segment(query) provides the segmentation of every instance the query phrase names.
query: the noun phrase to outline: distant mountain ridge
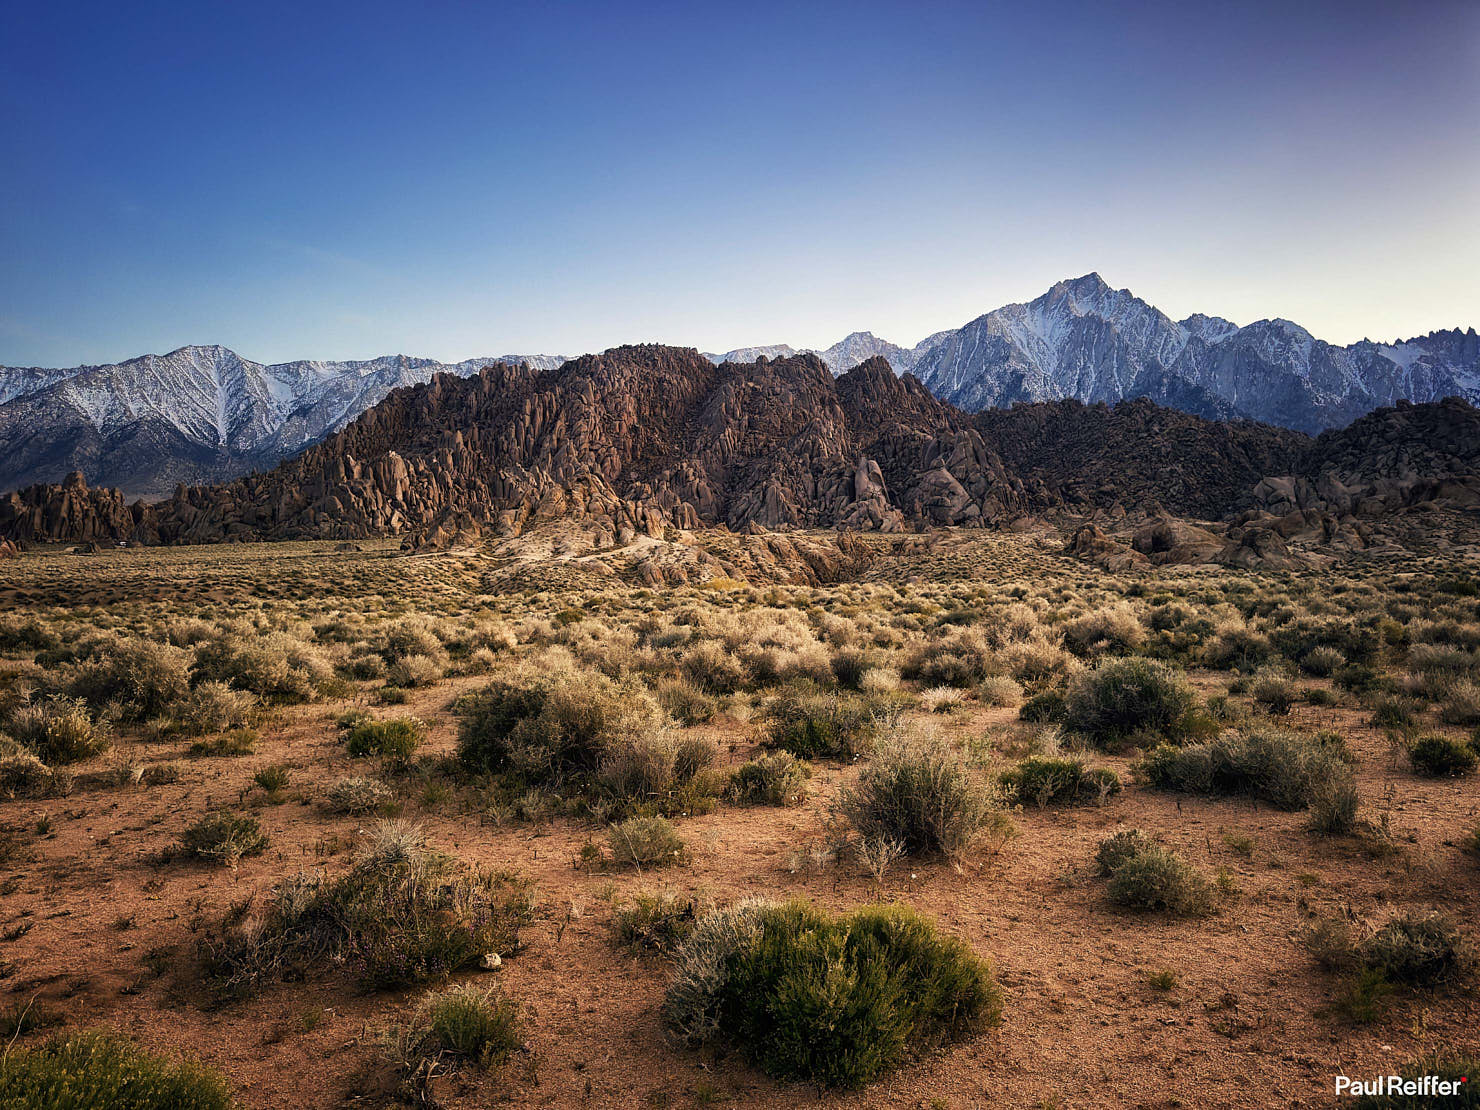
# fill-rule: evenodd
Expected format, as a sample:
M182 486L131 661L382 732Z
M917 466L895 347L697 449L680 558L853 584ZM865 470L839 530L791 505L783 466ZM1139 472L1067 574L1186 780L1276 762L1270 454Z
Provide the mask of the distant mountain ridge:
M1095 273L1056 285L1032 302L1006 306L980 317L931 345L914 363L913 372L937 395L971 411L1005 407L1016 402L1068 399L1114 402L1138 397L1214 419L1247 418L1312 433L1343 426L1372 410L1404 400L1420 403L1456 396L1480 402L1480 339L1474 331L1449 330L1386 345L1367 340L1345 347L1325 343L1289 320L1263 320L1241 327L1225 319L1197 314L1177 322L1126 290L1114 290Z
M58 479L71 471L82 471L92 483L119 487L132 496L162 497L182 482L193 485L226 480L250 470L270 467L343 426L399 387L427 382L438 372L467 378L489 364L527 362L538 369L561 365L563 357L503 355L451 364L400 355L355 362L298 361L267 366L243 358L223 346L187 346L165 355L147 355L120 363L60 370L0 367L0 490Z
M1367 340L1345 347L1325 343L1289 320L1261 320L1242 327L1220 317L1196 313L1176 322L1147 302L1092 273L1054 286L1033 301L1005 306L906 348L864 331L853 332L825 350L800 351L784 343L703 355L711 365L815 356L835 378L872 359L882 359L898 374L913 373L933 395L969 413L1004 408L1023 402L1150 400L1160 406L1219 421L1247 419L1313 434L1347 425L1370 411L1402 401L1433 402L1452 396L1480 404L1480 338L1472 326L1384 344ZM59 480L77 470L94 486L118 487L131 497L163 498L178 484L210 484L269 467L325 439L399 387L427 382L438 372L466 378L488 365L526 363L538 372L565 364L564 356L502 355L450 364L398 355L357 362L254 363L220 346L194 346L116 364L59 370L0 367L0 491Z
M1197 313L1177 322L1126 289L1114 290L1096 273L1058 283L1034 301L1003 306L954 329L937 333L908 349L861 331L816 354L837 375L870 357L884 357L898 373L914 373L933 394L971 412L1021 403L1075 399L1088 403L1142 399L1212 419L1250 419L1312 433L1345 426L1366 413L1401 400L1422 403L1454 396L1480 403L1480 339L1474 328L1448 330L1387 344L1367 340L1344 347L1320 341L1298 325L1283 319L1260 320L1243 327L1219 317ZM801 353L781 346L744 348L708 358L717 363Z

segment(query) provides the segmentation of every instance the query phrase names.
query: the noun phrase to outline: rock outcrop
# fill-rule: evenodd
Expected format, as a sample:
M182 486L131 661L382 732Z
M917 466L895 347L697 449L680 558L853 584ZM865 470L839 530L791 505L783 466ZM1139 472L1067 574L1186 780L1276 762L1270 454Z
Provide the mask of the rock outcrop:
M1217 423L1136 400L1111 407L1059 401L967 416L876 357L835 378L815 354L717 365L690 349L638 345L542 369L496 364L467 379L446 374L393 393L340 432L275 469L216 486L179 487L165 502L128 504L117 490L89 489L81 476L0 496L0 540L168 544L274 539L338 539L396 536L413 552L496 542L556 521L575 525L583 550L618 549L660 539L667 547L642 553L629 575L652 584L727 575L727 568L676 548L674 534L708 528L759 539L744 558L800 580L824 581L851 558L837 543L811 546L775 533L809 529L898 534L940 527L1030 528L1037 522L1092 523L1074 534L1068 549L1113 570L1162 564L1309 565L1308 550L1360 551L1390 540L1384 521L1416 512L1480 512L1480 413L1461 401L1386 409L1319 439L1247 422Z

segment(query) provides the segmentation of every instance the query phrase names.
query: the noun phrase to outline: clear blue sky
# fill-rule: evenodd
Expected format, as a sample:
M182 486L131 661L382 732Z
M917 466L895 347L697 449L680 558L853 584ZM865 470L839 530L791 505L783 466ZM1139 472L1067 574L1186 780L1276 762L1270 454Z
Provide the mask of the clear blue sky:
M704 3L38 3L10 0L0 35L0 364L74 365L217 341L257 360L363 357L398 352L452 359L508 352L578 353L628 341L657 340L718 350L749 343L827 344L858 328L907 344L1091 269L1178 316L1201 309L1237 320L1283 315L1336 342L1480 322L1480 3L1334 3Z

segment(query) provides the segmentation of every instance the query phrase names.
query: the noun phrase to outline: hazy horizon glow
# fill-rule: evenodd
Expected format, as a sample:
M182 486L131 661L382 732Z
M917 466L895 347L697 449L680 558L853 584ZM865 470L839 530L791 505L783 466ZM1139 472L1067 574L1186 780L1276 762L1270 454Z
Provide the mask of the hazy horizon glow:
M1480 321L1480 6L1466 0L1395 5L1353 2L1102 5L831 3L459 4L285 4L12 4L1 49L0 364L58 366L109 362L195 343L221 343L258 362L412 354L450 361L508 353L581 353L649 339L715 351L775 343L821 348L860 329L904 345L1093 270L1178 319L1198 311L1246 322L1284 316L1327 341L1390 340Z

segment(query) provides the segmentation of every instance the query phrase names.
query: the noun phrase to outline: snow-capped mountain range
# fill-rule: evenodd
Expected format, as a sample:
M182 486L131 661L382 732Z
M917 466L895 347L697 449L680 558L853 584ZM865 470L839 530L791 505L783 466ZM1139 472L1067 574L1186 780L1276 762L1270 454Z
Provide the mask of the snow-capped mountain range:
M0 491L59 479L71 470L82 470L90 484L118 486L131 496L164 497L178 484L221 480L276 463L327 436L401 386L427 382L436 372L469 376L490 363L526 361L540 369L565 362L558 356L498 356L448 364L422 358L388 356L361 362L301 361L271 365L252 362L221 346L188 346L164 355L148 355L117 364L59 370L0 367Z
M1313 433L1345 425L1369 411L1402 399L1421 403L1455 395L1480 403L1480 340L1475 331L1448 330L1385 345L1367 340L1344 347L1323 342L1287 319L1263 320L1241 327L1225 319L1197 314L1177 322L1126 290L1114 290L1094 273L1056 285L1034 301L1002 307L918 347L911 369L933 393L970 411L1027 402L1073 398L1089 402L1146 397L1165 405L1213 418L1247 418Z
M1057 284L1034 301L998 308L954 330L938 332L908 350L861 331L816 354L837 375L876 354L887 359L898 373L914 373L934 394L968 411L1071 398L1091 403L1143 398L1212 419L1246 418L1312 433L1347 424L1363 414L1401 399L1422 403L1456 395L1480 404L1480 340L1474 329L1441 331L1385 345L1367 340L1345 347L1325 343L1286 319L1261 320L1243 327L1223 318L1196 314L1177 322L1127 290L1114 290L1096 273ZM781 346L744 348L708 358L717 363L800 353Z
M1005 306L906 348L860 331L815 354L837 375L876 355L887 359L897 373L912 373L936 395L968 411L1071 398L1093 403L1140 398L1213 419L1247 418L1312 433L1345 425L1373 409L1402 400L1425 402L1456 395L1480 405L1480 339L1472 326L1389 343L1328 344L1286 319L1262 320L1242 327L1219 317L1195 314L1177 322L1126 290L1115 290L1094 273L1055 285L1034 301ZM403 385L425 382L436 372L467 376L490 363L526 361L538 369L560 366L563 356L498 356L451 364L393 355L363 362L294 362L267 366L244 359L222 346L191 347L116 364L60 370L0 367L0 491L59 479L80 469L92 485L114 485L132 496L166 496L176 484L217 481L271 465L324 438ZM714 363L807 354L782 343L705 355Z

